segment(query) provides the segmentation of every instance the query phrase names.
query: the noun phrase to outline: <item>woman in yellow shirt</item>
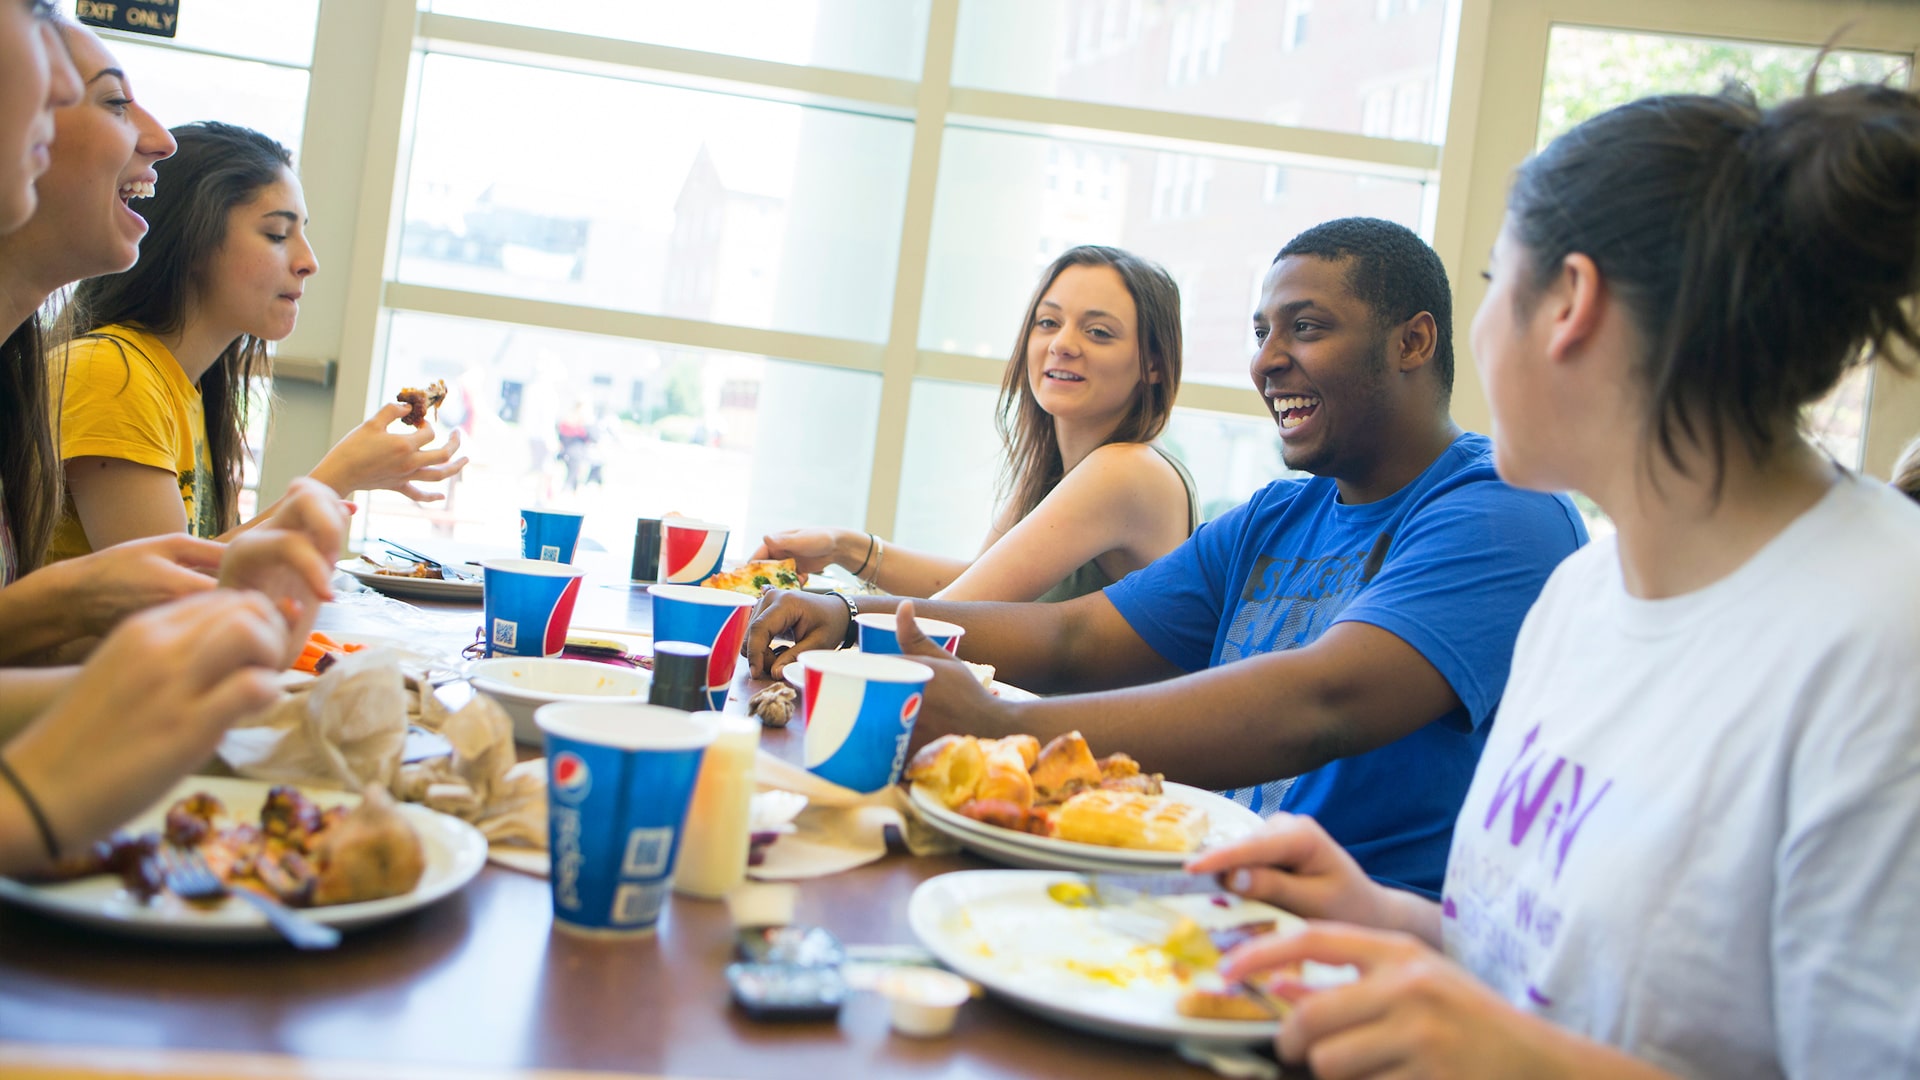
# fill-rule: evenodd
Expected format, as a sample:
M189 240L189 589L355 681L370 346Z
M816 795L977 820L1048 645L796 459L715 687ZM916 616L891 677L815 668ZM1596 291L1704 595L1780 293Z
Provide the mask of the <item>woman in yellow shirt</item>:
M267 345L292 333L307 280L319 267L305 234L307 208L287 150L263 134L230 125L204 122L174 129L179 151L157 167L158 185L143 211L151 229L140 243L140 261L129 271L84 281L75 294L76 336L68 356L60 431L69 497L48 556L59 559L138 537L177 532L212 538L243 529L238 510L250 386L271 373ZM337 444L309 474L343 496L361 489L390 488L421 502L442 498L416 485L448 478L463 469L457 432L442 447L427 449L435 434L429 425L400 435L386 430L406 409L390 403Z

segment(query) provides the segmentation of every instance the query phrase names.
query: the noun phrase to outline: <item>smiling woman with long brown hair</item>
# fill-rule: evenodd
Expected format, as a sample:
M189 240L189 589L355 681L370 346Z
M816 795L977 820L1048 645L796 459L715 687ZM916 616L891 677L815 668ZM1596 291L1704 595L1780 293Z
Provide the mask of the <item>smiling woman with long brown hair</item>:
M258 132L226 124L200 123L174 129L179 151L157 167L158 185L142 211L149 225L133 269L83 282L74 297L76 339L68 353L61 431L69 499L48 555L57 560L135 538L183 532L211 539L244 528L238 511L250 387L270 373L267 345L292 333L305 283L320 267L307 238L305 199L286 148ZM427 449L435 434L428 424L401 435L387 430L408 408L390 403L340 441L309 474L343 496L360 489L391 488L422 502L443 497L415 486L459 473L457 433L439 448Z
M1045 270L1028 306L1002 385L997 421L1006 454L1000 507L978 555L968 560L909 550L859 530L822 528L787 531L767 536L754 558L792 558L807 573L837 563L893 595L1005 601L1066 600L1095 591L1168 553L1199 526L1194 484L1182 464L1152 443L1165 429L1181 377L1180 299L1177 286L1162 268L1116 247L1080 246L1063 253Z

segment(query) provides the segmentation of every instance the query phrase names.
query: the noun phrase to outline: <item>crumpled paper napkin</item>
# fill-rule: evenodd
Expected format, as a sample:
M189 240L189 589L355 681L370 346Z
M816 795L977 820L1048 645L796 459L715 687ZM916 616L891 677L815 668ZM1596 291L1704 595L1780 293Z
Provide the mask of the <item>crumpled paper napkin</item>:
M747 876L760 880L793 880L831 875L877 860L888 853L887 830L896 830L910 852L916 855L943 854L958 850L953 841L925 824L911 807L904 790L895 785L866 796L832 783L762 749L756 759L755 780L762 787L795 792L808 797L809 805L794 820L795 831L767 847L762 864L750 868Z
M399 800L417 802L475 825L491 843L544 849L547 841L545 770L540 761L515 764L510 718L493 698L478 692L460 710L449 712L434 695L424 669L408 673L393 650L375 648L345 655L309 684L293 689L274 706L227 732L217 750L219 758L239 776L275 782L357 791L369 782L386 786ZM452 747L451 753L401 765L409 724L438 732Z

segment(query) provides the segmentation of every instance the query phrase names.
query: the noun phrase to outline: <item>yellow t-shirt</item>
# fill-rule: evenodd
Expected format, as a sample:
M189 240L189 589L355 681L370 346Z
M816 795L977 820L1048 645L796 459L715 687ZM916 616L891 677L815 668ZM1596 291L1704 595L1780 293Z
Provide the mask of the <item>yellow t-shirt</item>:
M175 474L191 534L210 539L219 533L201 394L166 347L150 334L116 324L74 341L70 346L61 407L60 436L62 461L85 456L109 457L167 470ZM48 563L85 554L92 551L69 494L48 551Z

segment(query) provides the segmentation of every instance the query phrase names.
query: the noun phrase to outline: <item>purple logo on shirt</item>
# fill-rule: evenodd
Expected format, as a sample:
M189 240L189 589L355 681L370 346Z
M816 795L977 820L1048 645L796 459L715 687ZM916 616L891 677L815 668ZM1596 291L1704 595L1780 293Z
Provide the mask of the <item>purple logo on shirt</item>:
M1490 832L1510 798L1513 805L1508 831L1509 845L1519 847L1527 840L1563 773L1571 766L1571 790L1565 798L1553 802L1541 836L1543 851L1551 849L1555 856L1554 875L1557 879L1580 827L1613 784L1609 779L1583 803L1586 781L1586 767L1557 756L1536 786L1530 786L1536 766L1544 764L1544 753L1532 753L1541 730L1538 724L1524 737L1522 747L1497 784L1482 825Z

